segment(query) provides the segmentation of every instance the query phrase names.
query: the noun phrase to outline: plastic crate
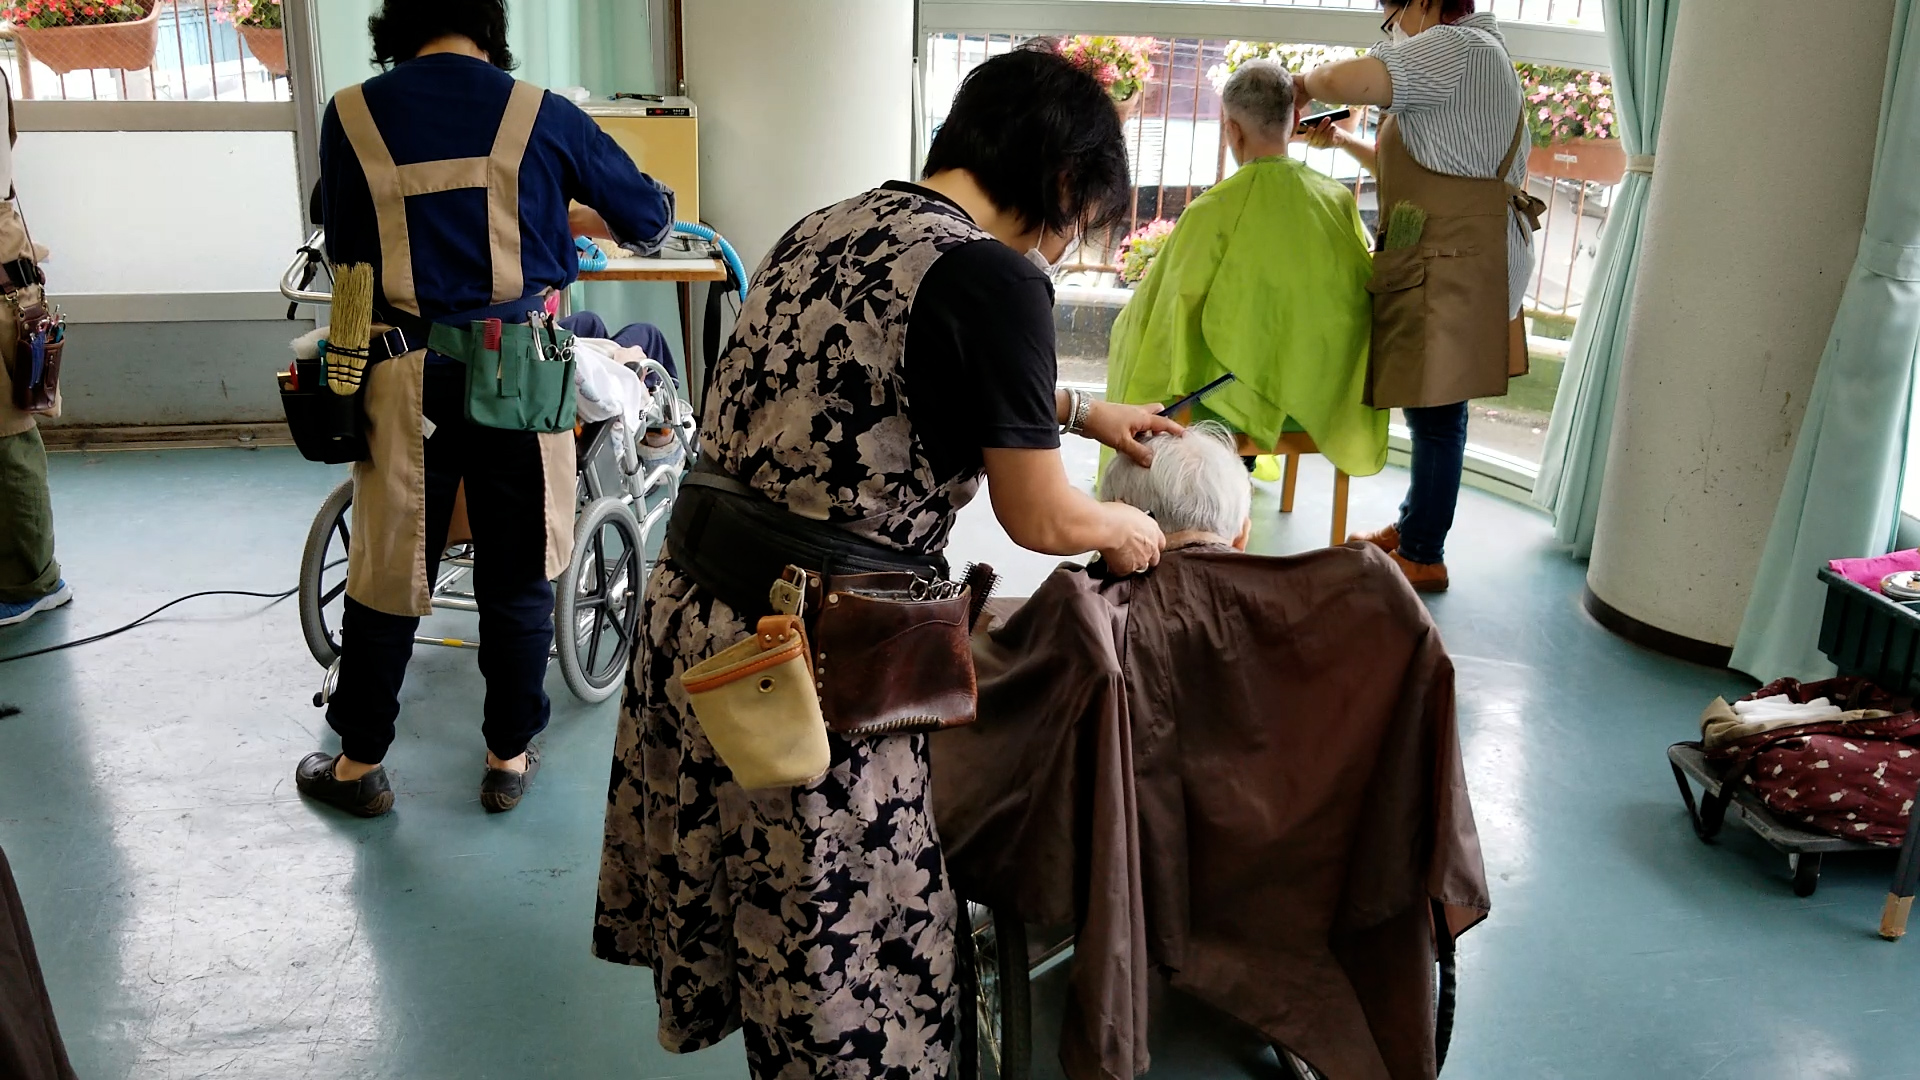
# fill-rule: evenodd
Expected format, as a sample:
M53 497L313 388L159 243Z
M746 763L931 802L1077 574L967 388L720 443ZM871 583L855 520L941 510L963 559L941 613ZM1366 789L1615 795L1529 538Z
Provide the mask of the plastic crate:
M1897 694L1920 694L1920 612L1823 567L1818 576L1829 588L1819 638L1819 648L1839 668L1839 674L1864 677Z

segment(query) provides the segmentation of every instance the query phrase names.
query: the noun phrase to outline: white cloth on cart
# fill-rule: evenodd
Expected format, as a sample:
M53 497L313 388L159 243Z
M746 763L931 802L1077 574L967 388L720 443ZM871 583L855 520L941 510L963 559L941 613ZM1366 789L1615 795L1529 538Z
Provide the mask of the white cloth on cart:
M1787 721L1797 723L1813 722L1839 716L1843 711L1824 697L1805 703L1793 703L1785 694L1770 697L1735 702L1732 707L1735 714L1743 720Z

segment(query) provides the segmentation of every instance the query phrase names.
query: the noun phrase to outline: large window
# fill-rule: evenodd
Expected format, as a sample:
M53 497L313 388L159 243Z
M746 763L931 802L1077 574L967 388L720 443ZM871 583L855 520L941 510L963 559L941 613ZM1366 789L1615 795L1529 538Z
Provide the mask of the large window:
M1191 200L1234 169L1221 138L1219 91L1232 67L1251 56L1273 56L1294 70L1349 55L1378 36L1378 6L1371 0L1331 0L1286 4L1247 0L1216 4L1075 0L1051 3L998 0L923 2L928 35L921 61L925 133L936 130L966 72L989 56L1012 49L1029 37L1170 28L1192 21L1224 29L1243 19L1249 31L1313 31L1280 38L1139 34L1126 43L1145 52L1152 70L1135 99L1122 106L1135 191L1130 219L1107 235L1085 239L1063 279L1057 316L1063 380L1104 387L1108 331L1141 270L1140 257L1126 258L1129 237L1143 238L1167 227ZM1627 164L1614 129L1610 83L1593 58L1604 54L1598 0L1498 0L1495 13L1512 20L1554 24L1532 34L1518 24L1509 35L1526 92L1533 143L1529 157L1532 190L1549 204L1526 301L1533 373L1513 382L1508 397L1473 403L1469 438L1483 454L1526 472L1537 465L1572 330L1582 309L1612 191ZM1369 228L1378 220L1373 180L1343 154L1294 146L1293 155L1351 187ZM1023 23L1005 32L969 32L991 16ZM1379 119L1364 112L1358 121L1370 135Z
M33 6L17 0L0 0L0 57L17 98L28 100L284 102L290 99L281 0L52 0Z

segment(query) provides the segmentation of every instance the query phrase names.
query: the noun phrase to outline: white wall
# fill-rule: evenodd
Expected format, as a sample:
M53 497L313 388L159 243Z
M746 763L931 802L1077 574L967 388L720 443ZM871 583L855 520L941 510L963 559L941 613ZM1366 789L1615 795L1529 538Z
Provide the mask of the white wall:
M36 241L54 252L46 271L54 294L108 293L256 292L273 290L302 233L291 132L21 132L14 157L17 189Z
M700 109L702 210L710 222L729 237L750 271L778 237L805 214L892 179L912 177L912 4L904 0L694 0L685 5L688 90Z

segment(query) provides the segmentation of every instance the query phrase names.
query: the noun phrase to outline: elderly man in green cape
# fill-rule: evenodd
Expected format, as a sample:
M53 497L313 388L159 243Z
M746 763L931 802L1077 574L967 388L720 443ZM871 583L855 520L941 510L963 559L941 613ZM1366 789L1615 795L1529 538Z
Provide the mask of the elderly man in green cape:
M1224 133L1239 169L1189 204L1112 330L1108 399L1125 403L1169 402L1231 371L1237 378L1195 408L1195 418L1216 417L1265 447L1283 432L1305 430L1334 465L1351 475L1372 475L1386 464L1387 414L1363 404L1371 320L1368 284L1373 266L1355 199L1340 183L1289 157L1286 149L1298 120L1292 77L1272 61L1253 61L1236 70L1222 92Z

